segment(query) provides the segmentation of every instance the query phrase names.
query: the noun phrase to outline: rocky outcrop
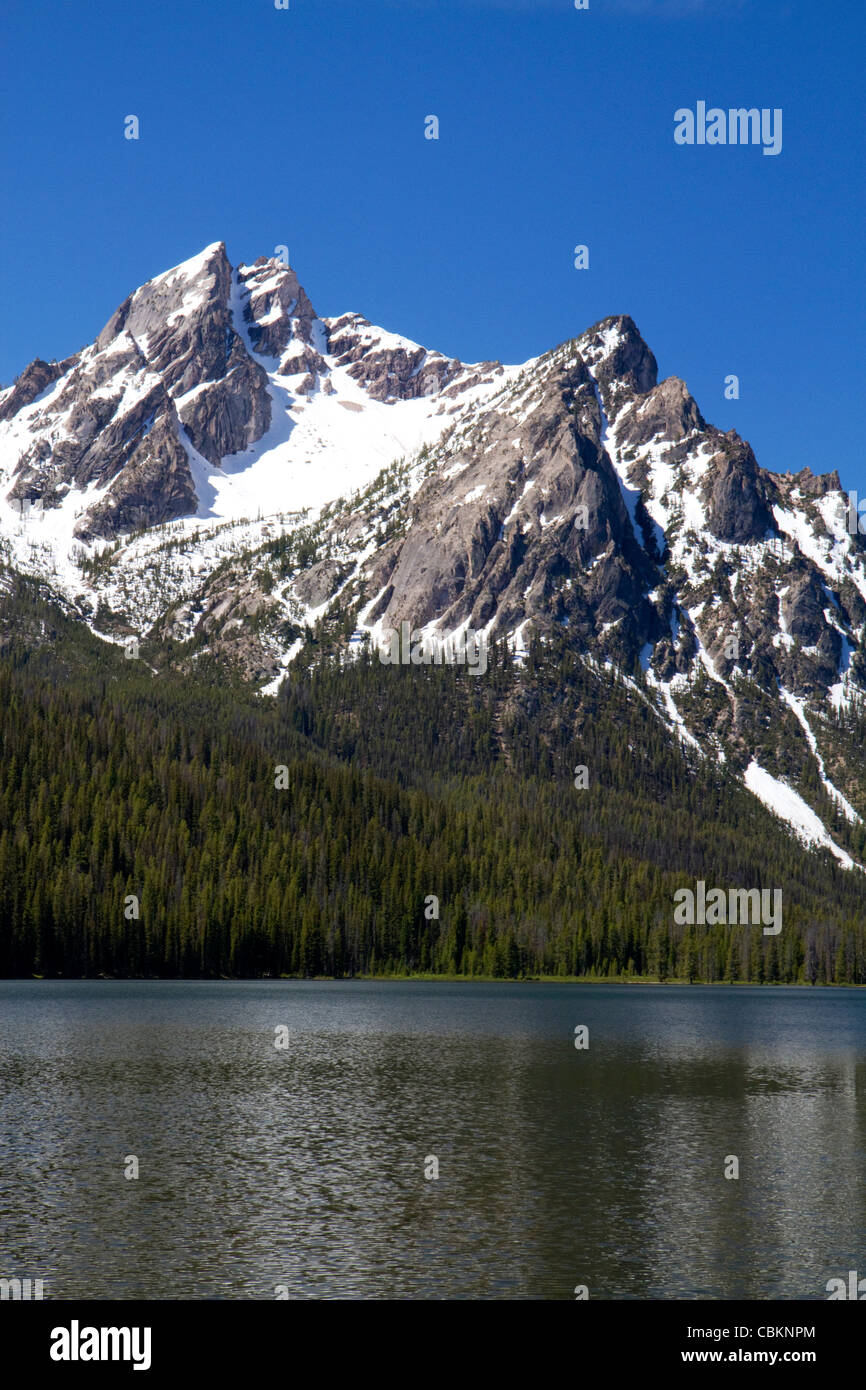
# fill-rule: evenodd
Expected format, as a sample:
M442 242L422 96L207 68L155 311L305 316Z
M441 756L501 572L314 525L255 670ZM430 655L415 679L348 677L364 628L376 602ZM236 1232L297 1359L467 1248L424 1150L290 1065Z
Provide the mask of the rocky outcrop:
M635 397L653 390L657 383L658 371L656 359L642 338L633 319L626 314L604 319L582 334L576 344L584 361L592 371L601 395L605 412L611 422L615 422L621 409L632 403Z
M760 541L777 530L772 514L768 483L758 466L751 448L732 431L721 437L721 448L713 458L704 486L709 528L718 539L736 544Z
M271 422L271 407L267 375L259 365L240 352L229 362L227 375L214 383L207 383L178 405L178 415L192 443L199 453L212 464L219 465L226 456L236 454L256 443L267 431Z
M38 358L29 364L18 378L9 392L0 402L0 421L12 419L17 413L34 402L38 396L67 372L77 362L77 355L60 362L46 362Z
M75 529L76 538L87 541L97 537L109 538L138 529L161 524L189 514L196 509L196 495L186 453L179 441L171 412L166 410L146 435L133 448L123 469L115 478L106 496L88 510Z
M173 406L161 378L150 370L134 338L123 330L102 354L82 356L66 377L62 391L55 395L47 415L48 437L37 433L32 450L22 454L10 496L26 493L38 495L46 506L71 486L84 490L92 485L105 486L127 465L142 439L148 435L157 419L166 416L177 423Z
M273 358L281 358L292 341L310 345L316 341L318 320L314 308L292 269L278 260L261 257L251 266L239 267L238 281L250 295L244 309L244 318L248 324L251 344L257 354Z
M369 588L388 586L388 598L375 615L394 628L405 618L420 626L435 622L444 631L468 622L471 628L505 634L530 620L535 631L568 627L590 644L614 627L619 629L609 644L634 655L651 634L657 635L658 619L646 596L658 575L654 564L636 539L615 472L601 444L601 418L591 377L580 357L568 366L552 361L541 381L530 379L533 401L529 409L518 382L510 399L478 419L475 437L443 451L431 477L414 498L411 522L388 567L377 566Z
M618 446L622 449L644 447L659 437L667 444L676 445L694 433L705 429L705 422L696 403L682 380L671 376L643 395L634 398L625 405L617 417L616 432ZM676 459L684 456L671 449L667 457Z
M838 472L834 470L825 474L815 475L808 466L796 474L784 474L781 479L790 489L798 491L804 495L813 498L819 498L834 492L842 492L842 486Z
M337 365L347 367L350 375L374 399L382 401L405 400L438 395L463 371L463 363L376 329L368 320L357 314L348 314L336 319L326 321L330 351Z

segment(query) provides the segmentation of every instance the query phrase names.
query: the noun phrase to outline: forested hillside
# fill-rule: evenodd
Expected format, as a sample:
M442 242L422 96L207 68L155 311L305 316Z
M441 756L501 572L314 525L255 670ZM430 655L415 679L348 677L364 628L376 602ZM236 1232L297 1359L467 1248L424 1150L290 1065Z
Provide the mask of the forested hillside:
M31 585L19 581L3 602L0 624L0 974L197 976L287 974L421 973L509 976L646 976L651 978L866 983L866 883L861 872L842 872L827 854L802 849L722 765L675 746L635 684L619 681L552 644L534 647L521 668L493 648L483 679L453 667L386 667L366 657L340 667L330 655L296 670L277 699L262 699L203 661L197 678L153 674L143 660L125 660L39 597ZM715 886L782 888L785 922L777 938L757 927L678 927L673 924L673 893L698 877ZM844 737L862 743L864 728L851 718ZM586 767L587 787L574 786L577 766Z

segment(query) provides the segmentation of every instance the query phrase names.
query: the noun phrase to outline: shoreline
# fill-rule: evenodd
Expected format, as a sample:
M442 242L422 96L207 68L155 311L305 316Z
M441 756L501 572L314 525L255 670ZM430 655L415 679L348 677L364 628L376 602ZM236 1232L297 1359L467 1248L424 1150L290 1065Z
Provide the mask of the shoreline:
M598 984L672 986L687 988L747 987L766 989L787 988L810 989L866 989L866 984L848 982L766 981L740 980L686 980L643 976L570 976L546 975L514 977L415 973L361 974L350 976L257 975L253 976L129 976L100 974L87 976L63 975L47 977L40 975L0 977L0 983L31 982L66 983L87 982L188 984L193 983L240 983L293 981L311 983L339 983L344 984L378 982L385 983L502 984L565 984L594 985Z

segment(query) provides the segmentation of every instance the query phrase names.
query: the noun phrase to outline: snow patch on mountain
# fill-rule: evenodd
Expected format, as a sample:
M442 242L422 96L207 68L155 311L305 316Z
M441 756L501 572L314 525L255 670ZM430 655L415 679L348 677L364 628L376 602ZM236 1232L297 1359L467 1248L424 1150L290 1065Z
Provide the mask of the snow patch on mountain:
M852 823L862 823L862 818L843 795L827 777L823 758L820 753L814 733L806 715L805 702L784 689L780 689L780 696L792 710L802 727L808 743L817 764L822 785L846 817Z
M769 810L789 825L803 843L829 849L842 866L847 869L862 868L843 850L830 837L818 816L788 783L774 777L759 765L756 761L752 759L744 775L745 784Z

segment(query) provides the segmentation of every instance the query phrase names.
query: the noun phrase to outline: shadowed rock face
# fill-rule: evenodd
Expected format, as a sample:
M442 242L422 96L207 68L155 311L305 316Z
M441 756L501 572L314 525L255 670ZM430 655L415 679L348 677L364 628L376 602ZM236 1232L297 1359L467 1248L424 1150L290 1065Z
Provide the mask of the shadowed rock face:
M377 613L393 628L406 618L418 626L437 621L444 630L468 621L471 628L504 633L530 618L541 631L554 625L572 627L590 639L610 624L621 624L620 642L633 645L658 625L645 593L656 577L656 568L636 539L615 472L600 442L601 417L592 380L581 358L567 365L553 363L530 382L531 404L518 393L478 419L476 436L442 459L444 466L422 487L413 502L413 519L399 548L376 572L370 588L389 586L387 600Z
M770 508L769 489L750 447L733 432L723 437L723 451L713 459L706 487L707 512L710 529L718 539L738 544L762 540L770 532L777 532Z
M225 375L235 336L228 305L232 272L221 242L178 269L150 281L126 300L115 313L97 338L96 347L98 352L106 348L124 331L138 342L148 363L160 376L167 390L176 395L182 395L201 383Z
M178 471L183 475L184 511L193 506L195 495L184 452L177 441L177 413L160 377L149 368L135 338L123 328L100 353L91 348L77 358L47 410L49 436L37 435L31 448L22 454L9 497L40 498L44 508L59 504L67 488L112 487L112 500L102 499L77 523L77 536L113 535L111 516L121 516L133 505L142 512L137 524L152 524L157 518L178 515ZM148 488L142 487L141 474L146 469ZM125 503L127 488L136 501ZM166 493L162 496L164 473Z
M827 604L827 600L814 575L810 573L795 581L786 589L781 600L781 611L786 630L794 637L799 638L807 645L816 644L828 626L824 618L823 611Z
M33 403L39 395L68 371L78 359L74 356L59 362L48 363L37 358L22 372L9 394L0 404L0 421L12 419L19 411Z
M234 339L238 348L229 361L227 375L222 379L206 385L189 400L179 405L178 415L194 447L212 464L219 465L223 458L240 452L256 442L266 433L271 421L271 403L267 388L267 375L258 364L249 360L242 351L239 340Z
M123 470L102 500L90 509L75 531L76 536L83 540L125 532L144 526L157 525L190 514L196 507L196 497L185 451L179 442L170 410L166 410L147 436L133 449Z
M843 642L839 631L825 618L825 610L832 612L834 606L814 572L810 571L792 582L781 595L780 605L781 623L795 643L779 657L777 663L781 672L784 686L796 693L811 696L835 683L838 677Z

